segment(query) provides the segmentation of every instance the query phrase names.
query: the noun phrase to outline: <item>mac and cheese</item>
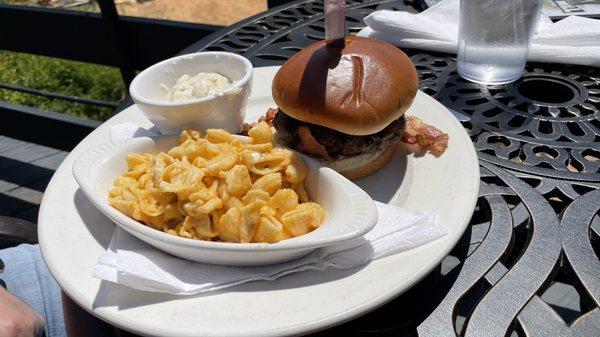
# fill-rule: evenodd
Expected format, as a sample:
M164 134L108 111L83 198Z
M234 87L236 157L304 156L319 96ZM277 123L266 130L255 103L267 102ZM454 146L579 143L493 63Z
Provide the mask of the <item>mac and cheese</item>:
M249 129L249 140L245 143L224 130L208 129L204 138L198 131L186 130L181 133L178 144L167 152L138 154L132 153L126 156L128 171L114 181L114 186L109 193L109 203L128 216L149 226L167 233L193 239L232 242L264 242L271 243L308 233L321 225L328 214L317 204L309 201L303 183L307 173L307 168L303 160L290 150L273 146L273 136L271 128L267 123L262 122Z

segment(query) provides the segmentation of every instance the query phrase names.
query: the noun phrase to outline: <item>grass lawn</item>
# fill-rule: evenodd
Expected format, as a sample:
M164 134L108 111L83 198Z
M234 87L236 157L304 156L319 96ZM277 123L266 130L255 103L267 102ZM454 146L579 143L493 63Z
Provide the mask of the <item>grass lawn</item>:
M110 101L120 101L124 94L124 86L117 68L34 55L0 50L0 82L75 96ZM109 108L87 105L3 89L0 89L0 100L12 103L30 106L40 109L73 115L103 121L109 117L113 110ZM37 5L30 1L24 0L0 0L3 4ZM71 8L71 10L94 11L94 5L88 4Z
M4 51L0 51L0 82L48 91L82 97L112 101L120 101L124 94L124 86L117 68L41 56ZM110 116L113 109L82 104L56 99L51 99L40 96L3 89L0 89L0 100L35 107L43 110L47 110L79 116L104 121Z

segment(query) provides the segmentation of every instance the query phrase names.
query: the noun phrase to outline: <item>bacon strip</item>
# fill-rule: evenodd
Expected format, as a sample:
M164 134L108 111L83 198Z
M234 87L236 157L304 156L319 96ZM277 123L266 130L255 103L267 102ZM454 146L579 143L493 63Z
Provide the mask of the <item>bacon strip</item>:
M269 108L266 114L266 119L265 119L267 123L271 126L273 125L273 119L274 119L276 114L278 110L274 108Z
M406 116L406 130L402 137L402 141L409 144L417 144L425 149L427 149L436 156L442 155L445 151L448 145L449 136L434 126L423 123L421 119L413 116Z
M273 108L269 108L266 113L265 116L262 116L260 117L258 122L265 121L269 126L273 126L273 120L277 111L277 109Z
M244 123L242 127L242 131L239 133L242 135L247 136L250 129L257 124L263 121L267 122L268 125L272 127L273 125L273 120L277 111L277 109L273 108L269 108L266 113L265 115L260 117L257 122L245 123Z
M326 160L331 160L331 158L327 152L324 146L317 141L311 133L310 129L305 126L301 126L298 128L300 140L301 141L297 149L301 152L307 152L318 156Z

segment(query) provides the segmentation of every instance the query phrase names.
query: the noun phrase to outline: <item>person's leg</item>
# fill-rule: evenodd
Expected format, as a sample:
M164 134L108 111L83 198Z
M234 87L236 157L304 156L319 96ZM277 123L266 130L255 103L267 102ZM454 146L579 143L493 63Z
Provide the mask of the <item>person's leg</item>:
M41 256L38 245L27 245L23 244L16 247L0 250L0 259L2 259L5 265L5 270L0 276L6 283L7 290L37 312L44 318L46 323L45 334L46 337L66 337L61 300L61 293L59 287L49 273Z

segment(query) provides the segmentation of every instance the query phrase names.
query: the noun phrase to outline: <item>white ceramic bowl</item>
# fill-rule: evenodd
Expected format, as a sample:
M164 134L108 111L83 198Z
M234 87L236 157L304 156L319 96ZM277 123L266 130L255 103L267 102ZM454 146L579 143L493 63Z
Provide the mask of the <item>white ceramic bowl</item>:
M146 69L136 76L130 86L130 93L133 100L150 121L155 124L163 134L171 134L176 133L185 128L205 129L210 128L221 128L236 133L240 131L244 120L244 108L250 93L250 85L253 71L253 67L249 60L237 54L225 52L200 52L180 56L165 60ZM223 75L233 82L232 88L219 95L213 95L182 102L169 102L164 87L172 88L178 78L186 74L192 76L200 72L213 72Z
M88 150L74 162L73 173L83 192L96 207L123 229L149 244L173 255L195 261L215 264L245 266L270 264L287 261L305 255L317 248L360 237L372 229L377 220L377 211L373 201L363 190L333 170L308 157L302 155L309 169L308 175L305 181L305 187L311 199L321 205L329 214L328 219L317 229L307 234L272 244L262 243L229 243L202 241L173 236L146 226L130 218L108 204L107 197L115 178L127 171L125 155L132 152L165 151L176 145L177 136L163 136L155 138L139 138L103 144ZM243 140L247 137L237 136Z

